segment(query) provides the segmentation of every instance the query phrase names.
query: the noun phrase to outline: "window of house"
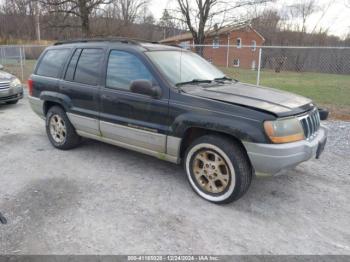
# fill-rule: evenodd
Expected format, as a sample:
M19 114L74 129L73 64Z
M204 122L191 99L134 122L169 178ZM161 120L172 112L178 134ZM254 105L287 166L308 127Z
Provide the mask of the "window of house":
M242 42L241 38L237 38L236 40L236 44L237 48L241 48L242 44Z
M256 69L256 62L257 61L253 60L251 65L251 69L254 70Z
M106 81L106 86L109 88L129 90L131 82L135 80L149 80L153 82L153 78L151 74L142 62L134 55L130 53L122 51L113 50L110 54L108 62Z
M219 48L220 42L219 37L215 37L213 40L213 48Z
M179 45L183 48L187 50L191 49L190 48L190 41L184 41L179 44Z
M233 59L233 66L235 67L239 67L240 65L240 60L238 59Z
M251 48L253 52L256 51L256 42L257 41L253 40L252 39Z
M102 49L98 49L91 48L87 49L83 49L77 64L74 77L74 81L77 82L90 85L97 85L99 80L101 67L100 68L104 53Z
M65 63L68 56L71 51L70 49L57 49L55 50L48 50L45 54L40 63L36 72L37 75L41 75L42 76L58 78L59 77L64 64Z

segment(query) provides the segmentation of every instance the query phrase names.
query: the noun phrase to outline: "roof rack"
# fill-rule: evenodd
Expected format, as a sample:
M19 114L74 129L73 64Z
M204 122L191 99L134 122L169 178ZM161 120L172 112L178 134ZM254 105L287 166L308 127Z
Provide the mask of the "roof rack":
M140 39L134 39L122 37L107 37L103 38L93 38L81 39L77 39L61 41L56 42L54 45L58 45L69 44L79 43L98 42L117 42L129 44L139 45L142 43L146 43L159 44L159 42L151 41Z

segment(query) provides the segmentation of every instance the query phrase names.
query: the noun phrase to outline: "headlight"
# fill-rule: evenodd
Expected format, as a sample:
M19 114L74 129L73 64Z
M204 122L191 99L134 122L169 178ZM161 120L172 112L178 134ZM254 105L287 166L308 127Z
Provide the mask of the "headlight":
M300 122L297 118L287 118L289 119L284 119L272 121L265 121L264 124L264 128L267 135L273 143L285 143L299 141L304 139L305 138L304 133L302 126Z
M21 86L21 83L19 79L17 78L13 79L10 83L10 87L14 88L15 87Z

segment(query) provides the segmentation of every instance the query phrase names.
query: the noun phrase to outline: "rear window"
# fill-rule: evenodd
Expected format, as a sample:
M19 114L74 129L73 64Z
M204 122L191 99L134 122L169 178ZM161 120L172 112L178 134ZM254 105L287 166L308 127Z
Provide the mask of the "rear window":
M83 49L83 50L80 56L76 69L74 79L75 82L92 85L97 85L99 79L100 73L100 66L103 59L103 57L104 53L102 49Z
M50 77L58 78L60 74L62 68L67 59L70 52L70 49L58 49L54 50L48 50L45 54L40 63L37 69L36 74L38 75Z

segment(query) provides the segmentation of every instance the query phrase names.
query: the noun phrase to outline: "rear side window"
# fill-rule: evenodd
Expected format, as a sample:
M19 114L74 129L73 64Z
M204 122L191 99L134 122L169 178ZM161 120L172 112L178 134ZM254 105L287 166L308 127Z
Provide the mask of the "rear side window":
M133 80L142 80L140 79L154 81L152 75L141 61L137 57L132 54L122 51L117 51L115 50L110 53L108 64L106 80L106 87L111 88L129 90L130 84Z
M71 59L66 72L65 79L65 80L69 81L73 81L76 67L77 62L82 49L76 49Z
M38 75L50 77L58 78L60 74L62 68L67 59L70 52L70 49L58 49L54 50L49 50L47 51L42 59L39 64L36 73Z
M85 84L93 85L97 85L100 75L100 66L103 59L103 55L104 53L102 49L83 49L80 56L75 72L74 81L77 82Z

